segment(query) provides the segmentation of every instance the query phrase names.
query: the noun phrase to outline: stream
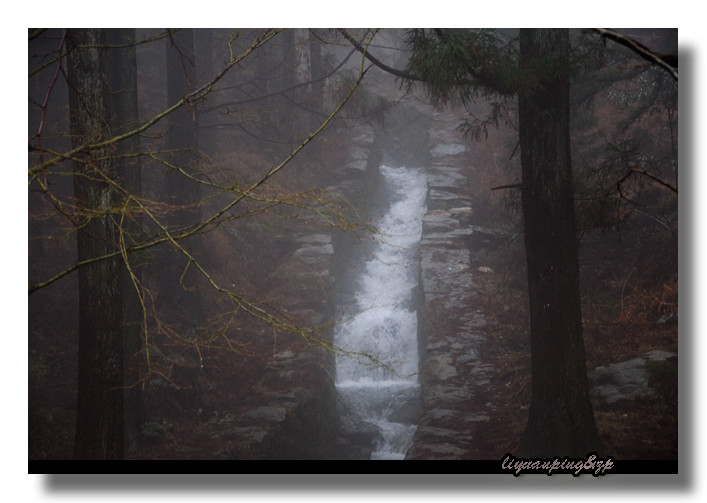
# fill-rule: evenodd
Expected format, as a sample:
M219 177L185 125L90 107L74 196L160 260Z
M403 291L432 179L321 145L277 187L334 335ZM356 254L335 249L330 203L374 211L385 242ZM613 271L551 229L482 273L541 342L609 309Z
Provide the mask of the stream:
M376 428L377 433L370 459L403 459L411 444L417 425L417 411L419 407L417 301L415 292L418 287L420 262L418 249L422 233L422 220L426 211L427 177L425 170L381 165L380 171L385 183L390 205L376 224L379 233L356 277L354 303L347 318L337 327L334 337L335 344L348 352L347 356L338 356L336 367L336 386L348 414L355 415L358 420Z

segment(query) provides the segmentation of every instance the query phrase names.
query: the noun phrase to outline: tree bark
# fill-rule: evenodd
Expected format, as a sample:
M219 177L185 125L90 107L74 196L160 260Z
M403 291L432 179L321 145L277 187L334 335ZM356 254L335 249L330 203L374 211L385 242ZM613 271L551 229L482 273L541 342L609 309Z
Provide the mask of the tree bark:
M123 455L123 399L122 380L123 356L121 318L120 257L95 262L79 269L79 349L77 415L74 457L78 459L121 459ZM95 29L69 30L68 39L69 47L68 64L70 111L70 127L73 147L99 142L108 136L109 109L104 31ZM114 168L108 151L86 149L80 153L74 163L73 181L79 221L78 236L78 262L113 252L117 248L119 232L113 212L116 199L114 190L102 177L114 178Z
M518 454L525 457L583 456L600 448L589 395L582 329L577 242L575 227L569 129L569 39L567 30L523 29L520 36L520 70L528 79L528 85L519 91L519 117L522 175L522 201L524 218L530 306L530 330L532 365L532 397L527 425Z
M127 267L121 267L122 311L122 323L124 351L125 419L125 439L129 443L135 440L145 419L145 413L141 390L137 384L141 376L139 352L142 346L141 334L142 320L142 308L137 290ZM106 29L106 40L109 46L111 115L110 125L112 134L117 135L130 131L139 125L137 89L137 65L135 45L135 29ZM120 157L125 154L139 152L139 139L137 135L121 141L116 147L114 165L118 181L129 194L140 198L142 194L142 184L141 165L139 157ZM123 221L122 229L127 247L134 241L139 241L142 225L139 212L128 211ZM140 283L142 279L140 264L135 254L128 254L127 258L132 272Z

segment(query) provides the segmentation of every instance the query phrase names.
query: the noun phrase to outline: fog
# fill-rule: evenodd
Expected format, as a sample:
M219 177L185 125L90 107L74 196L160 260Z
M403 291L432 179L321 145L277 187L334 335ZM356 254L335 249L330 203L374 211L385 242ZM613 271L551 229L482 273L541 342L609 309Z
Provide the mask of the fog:
M143 29L28 30L29 460L35 462L80 459L176 460L417 459L495 460L516 452L526 431L538 361L531 358L534 312L533 246L527 238L529 198L521 97L539 90L520 49L519 30ZM570 152L572 223L578 274L584 388L604 453L617 459L677 460L678 244L678 135L676 30L616 30L614 39L591 30L569 30L569 58L559 73L567 74L569 119L564 131ZM547 248L561 247L560 231L548 206ZM659 62L632 48L625 40L636 42Z

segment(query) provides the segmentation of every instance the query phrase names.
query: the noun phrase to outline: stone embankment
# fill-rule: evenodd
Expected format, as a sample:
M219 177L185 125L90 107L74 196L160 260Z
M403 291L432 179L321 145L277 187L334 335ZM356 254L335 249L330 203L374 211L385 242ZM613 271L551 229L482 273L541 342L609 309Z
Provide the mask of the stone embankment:
M407 459L460 459L472 457L476 425L489 421L491 412L488 404L480 400L478 391L487 384L494 367L480 359L479 349L485 338L486 321L479 307L478 296L473 280L475 275L488 273L470 250L482 242L499 240L499 234L473 225L474 207L470 197L470 164L474 161L462 134L457 131L458 119L448 114L436 112L418 101L415 106L431 118L429 152L427 212L423 220L423 232L420 251L421 259L421 290L423 301L418 312L420 319L421 416L411 449L407 453Z

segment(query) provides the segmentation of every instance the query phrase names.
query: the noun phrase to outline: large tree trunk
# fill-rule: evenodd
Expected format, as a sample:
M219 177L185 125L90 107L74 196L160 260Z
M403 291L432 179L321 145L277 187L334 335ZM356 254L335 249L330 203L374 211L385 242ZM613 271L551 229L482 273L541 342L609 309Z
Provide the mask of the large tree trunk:
M569 43L567 30L526 29L520 32L520 68L526 84L519 92L519 109L522 179L522 193L530 304L530 328L532 363L532 397L527 427L518 454L527 457L576 456L581 457L600 448L589 395L582 330L577 243L575 229L569 129Z
M79 269L79 353L77 415L74 458L83 459L119 459L123 457L123 403L122 376L123 356L121 318L120 257L95 262ZM107 76L104 31L95 29L69 30L68 72L70 83L70 122L73 147L94 143L108 138L109 105L107 95ZM103 180L104 176L114 178L114 169L107 149L83 150L74 163L74 189L78 210L78 261L99 257L117 250L119 231L112 213L116 199L114 189Z
M128 443L135 440L145 419L145 413L141 390L137 384L142 376L139 353L142 346L141 332L142 314L142 307L134 279L138 282L143 281L139 260L135 254L127 254L127 260L130 267L122 267L121 272L122 306L122 322L124 350L125 418L125 436ZM118 135L132 130L139 125L137 89L137 66L135 44L135 29L106 29L106 40L109 46L111 112L110 123L112 133ZM137 135L120 142L116 148L114 166L120 185L132 196L141 197L142 188L141 165L139 157L123 157L123 155L138 152L139 148L139 139ZM142 224L139 211L128 211L123 220L123 230L126 247L139 240ZM128 207L135 207L135 203L131 202Z

